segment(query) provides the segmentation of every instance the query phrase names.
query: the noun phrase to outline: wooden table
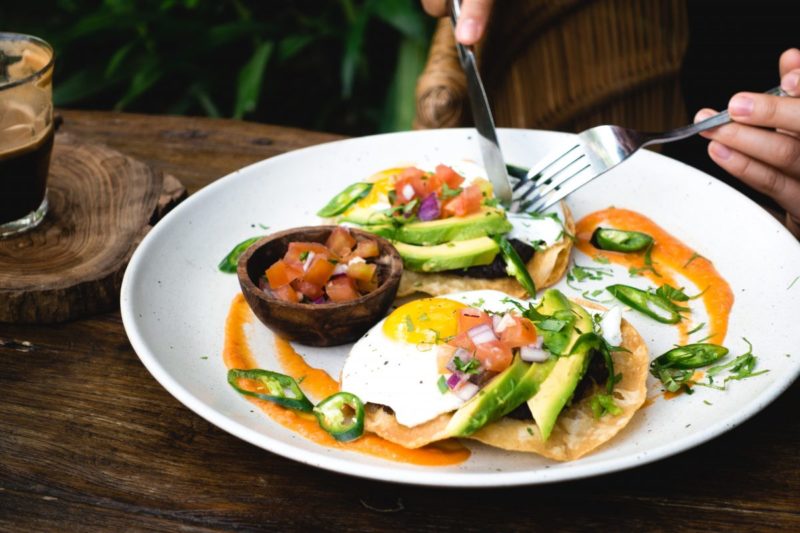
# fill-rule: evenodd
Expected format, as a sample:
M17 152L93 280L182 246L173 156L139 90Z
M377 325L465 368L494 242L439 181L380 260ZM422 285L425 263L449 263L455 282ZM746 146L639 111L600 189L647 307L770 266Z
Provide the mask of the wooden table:
M308 467L252 446L216 428L180 404L150 376L128 343L118 312L70 323L45 326L0 325L0 531L144 530L191 531L268 530L526 530L633 529L708 530L800 530L800 415L800 385L796 383L759 415L721 437L678 456L628 471L572 482L510 489L456 490L412 487L363 480ZM221 176L248 163L298 148L338 138L334 135L234 121L91 112L64 112L64 130L112 146L176 176L193 192Z

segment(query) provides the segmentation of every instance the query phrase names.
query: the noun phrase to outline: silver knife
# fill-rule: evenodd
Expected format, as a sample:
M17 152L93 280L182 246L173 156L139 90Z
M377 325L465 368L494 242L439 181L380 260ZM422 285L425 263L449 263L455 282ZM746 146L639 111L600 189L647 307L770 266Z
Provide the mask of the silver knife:
M472 49L456 41L457 50L462 67L466 75L468 94L474 122L479 135L478 141L485 169L492 185L495 196L506 209L511 206L512 191L502 153L499 147L495 126L483 85L477 67L474 53ZM460 0L452 0L450 13L454 31L460 14Z

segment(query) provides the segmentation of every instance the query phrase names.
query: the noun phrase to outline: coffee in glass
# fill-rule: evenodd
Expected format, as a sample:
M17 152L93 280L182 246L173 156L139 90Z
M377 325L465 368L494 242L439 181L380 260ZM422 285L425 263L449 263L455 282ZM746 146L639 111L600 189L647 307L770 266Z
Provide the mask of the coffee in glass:
M53 49L45 42L35 37L10 33L0 33L0 237L11 235L34 227L40 223L47 210L46 184L54 135L52 111L52 89Z

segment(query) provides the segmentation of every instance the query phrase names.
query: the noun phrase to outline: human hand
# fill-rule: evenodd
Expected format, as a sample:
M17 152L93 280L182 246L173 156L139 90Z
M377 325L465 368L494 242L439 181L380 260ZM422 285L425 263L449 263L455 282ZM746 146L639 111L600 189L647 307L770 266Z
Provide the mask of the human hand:
M779 63L781 87L788 95L783 97L747 92L738 93L730 99L727 110L734 122L702 133L709 140L708 153L712 160L729 173L753 188L771 197L786 210L786 225L793 234L800 239L800 99L792 98L800 96L800 49L789 49L781 55ZM701 109L695 117L695 123L717 113L710 109Z
M462 0L460 15L455 32L456 38L459 42L465 45L472 45L479 41L483 35L488 22L494 0ZM425 11L430 15L436 17L443 17L449 15L449 6L450 0L420 0Z

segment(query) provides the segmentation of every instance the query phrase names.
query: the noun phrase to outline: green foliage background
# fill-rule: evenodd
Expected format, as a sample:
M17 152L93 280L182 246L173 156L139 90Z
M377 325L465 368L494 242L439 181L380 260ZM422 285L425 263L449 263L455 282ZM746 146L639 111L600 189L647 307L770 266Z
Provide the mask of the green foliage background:
M0 2L0 30L34 34L50 42L57 51L54 94L57 107L233 117L355 135L410 129L414 113L414 87L425 60L434 22L423 13L418 0L38 0Z

